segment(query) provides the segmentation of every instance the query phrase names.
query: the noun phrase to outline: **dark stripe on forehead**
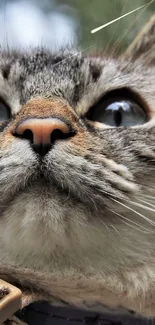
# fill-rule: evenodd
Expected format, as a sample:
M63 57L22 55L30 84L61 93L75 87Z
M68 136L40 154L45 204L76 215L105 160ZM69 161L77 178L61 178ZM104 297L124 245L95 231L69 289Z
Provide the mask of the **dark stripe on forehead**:
M90 74L91 72L93 82L97 82L97 81L101 75L102 71L101 67L98 66L92 63L91 62L89 66L90 68Z
M26 68L27 72L31 74L32 73L41 71L45 68L54 66L62 62L65 57L64 56L60 54L61 55L54 54L51 52L43 50L41 50L37 52L32 52L32 54L27 54L20 58L20 64L24 66Z
M8 79L10 73L11 65L6 65L2 70L2 74L4 79Z

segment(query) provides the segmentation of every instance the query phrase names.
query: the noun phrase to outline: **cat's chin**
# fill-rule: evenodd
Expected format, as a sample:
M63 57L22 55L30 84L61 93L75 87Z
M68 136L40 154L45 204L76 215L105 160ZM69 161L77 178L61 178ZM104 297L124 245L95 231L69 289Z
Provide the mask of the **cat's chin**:
M49 179L48 174L48 170L44 171L39 169L35 174L32 174L27 181L20 184L19 186L13 187L9 191L5 191L4 195L0 199L0 215L7 213L9 207L9 209L15 205L19 206L21 200L23 206L28 206L35 202L36 198L40 198L36 206L38 207L40 203L41 207L39 208L46 210L46 206L51 202L55 202L55 206L60 204L60 202L57 204L57 201L61 201L61 202L66 201L71 202L76 200L79 201L78 199L72 196L72 193L69 194L67 189L63 188L52 178ZM16 211L18 212L18 207Z

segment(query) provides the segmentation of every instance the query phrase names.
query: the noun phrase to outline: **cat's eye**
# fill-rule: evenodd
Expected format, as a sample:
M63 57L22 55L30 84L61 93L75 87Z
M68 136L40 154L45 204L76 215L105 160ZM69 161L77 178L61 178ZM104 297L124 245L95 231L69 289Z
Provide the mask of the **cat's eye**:
M120 127L124 126L124 127L144 124L147 120L147 116L146 112L140 104L134 100L133 100L128 97L112 96L111 98L107 98L100 100L100 102L90 109L86 117L90 120L95 121L114 127Z
M1 100L0 101L0 123L9 119L11 116L10 110L8 106Z

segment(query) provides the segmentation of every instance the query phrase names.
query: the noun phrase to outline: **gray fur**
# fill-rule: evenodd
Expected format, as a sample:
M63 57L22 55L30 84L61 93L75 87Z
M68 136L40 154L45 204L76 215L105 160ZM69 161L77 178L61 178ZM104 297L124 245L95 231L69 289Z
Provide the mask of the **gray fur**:
M155 67L144 67L144 63L139 60L134 62L121 59L87 57L71 52L51 53L45 50L37 50L26 54L18 53L1 53L0 66L0 95L11 107L13 118L0 134L0 247L1 261L43 271L55 272L60 271L65 275L71 272L103 277L107 274L120 274L123 267L125 271L144 265L155 258L155 243L154 210L133 205L130 200L138 204L143 204L137 199L148 200L143 195L154 195L155 169L155 128L154 124L155 104ZM59 99L71 107L80 131L75 135L76 145L70 139L63 141L58 141L40 165L38 158L32 150L28 141L14 138L12 142L5 145L9 129L23 109L23 105L34 98L55 98ZM84 116L91 106L97 102L105 93L114 89L124 87L128 88L139 94L146 103L150 113L150 121L140 126L123 128L112 128L105 126L91 126ZM44 173L44 179L40 179L38 173L41 169ZM81 136L85 145L87 150L82 149ZM142 214L150 218L150 222L142 217Z

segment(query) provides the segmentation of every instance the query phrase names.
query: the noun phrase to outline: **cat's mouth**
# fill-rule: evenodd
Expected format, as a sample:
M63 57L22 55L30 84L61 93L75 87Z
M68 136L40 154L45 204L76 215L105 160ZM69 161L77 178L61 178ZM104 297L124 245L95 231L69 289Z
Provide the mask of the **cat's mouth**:
M41 179L39 180L47 181L47 178L45 174L42 170L39 170L38 173L38 180Z

